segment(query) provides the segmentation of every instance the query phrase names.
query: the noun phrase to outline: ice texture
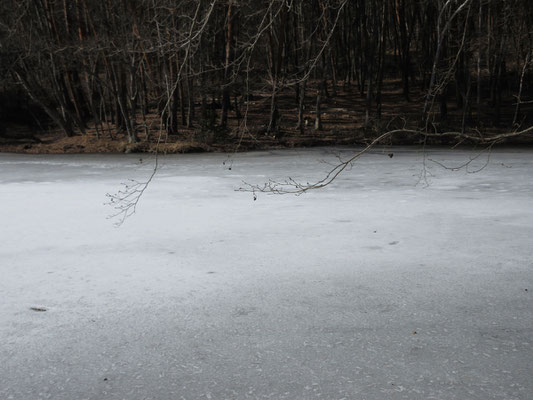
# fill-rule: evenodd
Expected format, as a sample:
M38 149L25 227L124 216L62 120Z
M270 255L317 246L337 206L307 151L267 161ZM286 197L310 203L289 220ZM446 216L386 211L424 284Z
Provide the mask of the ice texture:
M300 196L259 194L255 202L251 193L235 191L245 183L256 184L290 177L304 182L318 180L340 157L345 160L354 149L318 149L244 153L160 156L161 168L140 201L136 214L117 229L107 217L113 211L106 203L105 193L115 193L126 179L144 180L150 175L153 159L145 155L0 155L0 399L114 400L205 399L411 399L487 399L526 400L533 396L533 150L501 149L486 153L459 171L443 168L460 166L477 155L476 151L435 149L394 148L371 150L327 188Z

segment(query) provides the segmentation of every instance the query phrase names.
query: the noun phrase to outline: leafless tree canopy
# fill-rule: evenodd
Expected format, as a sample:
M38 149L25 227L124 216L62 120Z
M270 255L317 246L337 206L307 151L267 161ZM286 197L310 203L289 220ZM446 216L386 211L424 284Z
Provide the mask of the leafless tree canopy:
M382 119L382 111L389 100L383 94L384 83L396 81L405 102L419 100L418 119L406 132L438 134L452 107L460 117L453 127L460 137L483 141L482 126L503 126L510 134L530 134L531 119L526 112L532 103L533 25L533 6L529 0L196 0L3 0L0 4L0 123L5 123L22 113L26 119L34 119L44 126L57 126L68 136L85 134L87 130L112 137L121 131L131 144L139 140L152 140L162 134L179 134L181 127L227 132L229 118L241 132L254 125L247 113L251 99L259 93L264 100L264 133L276 136L281 128L297 130L311 129L322 130L323 102L335 98L339 90L350 87L364 98L364 122L367 126ZM289 93L298 123L283 127L285 108L280 105L281 95ZM310 125L303 115L311 108L315 119ZM389 130L402 131L397 124Z

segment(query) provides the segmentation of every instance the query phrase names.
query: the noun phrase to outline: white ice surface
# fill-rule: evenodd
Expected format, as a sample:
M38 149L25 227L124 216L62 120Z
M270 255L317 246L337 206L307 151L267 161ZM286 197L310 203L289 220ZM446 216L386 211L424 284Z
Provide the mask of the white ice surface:
M0 400L175 399L439 399L533 399L533 151L506 149L494 151L486 168L475 174L447 170L427 159L433 159L451 166L459 165L475 153L434 149L426 151L427 182L419 180L425 159L419 150L407 149L369 153L330 187L298 197L260 195L255 202L250 193L235 192L243 180L254 184L289 176L309 181L320 176L336 158L332 150L318 149L237 154L230 171L221 164L228 156L218 154L168 156L133 216L119 229L106 219L105 193L118 191L121 180L146 178L150 171L149 159L139 164L139 156L93 155L40 156L0 154ZM483 156L469 170L484 165ZM45 307L47 312L35 312L29 307Z

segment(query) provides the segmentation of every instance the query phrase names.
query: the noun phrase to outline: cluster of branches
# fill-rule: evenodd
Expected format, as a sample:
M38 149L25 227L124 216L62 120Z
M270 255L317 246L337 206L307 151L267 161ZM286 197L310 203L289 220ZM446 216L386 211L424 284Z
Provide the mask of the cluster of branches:
M237 120L237 126L248 127L247 110L253 95L261 93L265 99L266 133L274 134L279 130L283 112L278 100L282 92L294 91L294 106L298 111L297 130L305 130L304 109L314 108L314 129L322 129L321 107L325 99L335 97L341 86L355 88L365 100L365 122L382 117L384 80L401 80L401 89L406 101L422 97L419 128L427 133L436 118L446 120L449 104L453 101L462 112L462 133L466 126L478 126L489 107L493 122L511 127L521 125L524 117L521 107L529 101L533 52L533 8L527 0L136 0L3 0L0 4L0 94L17 93L38 107L67 136L84 134L89 126L99 135L113 135L123 131L132 144L141 136L148 140L157 133L178 134L182 126L227 129L229 117ZM513 99L512 119L502 121L502 100ZM306 105L306 96L315 99Z

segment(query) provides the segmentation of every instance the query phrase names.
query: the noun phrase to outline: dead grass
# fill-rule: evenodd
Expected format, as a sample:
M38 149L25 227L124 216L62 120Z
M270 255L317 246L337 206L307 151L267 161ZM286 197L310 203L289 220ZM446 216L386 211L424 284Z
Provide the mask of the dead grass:
M323 130L315 131L313 127L315 119L314 95L317 91L312 87L308 88L305 102L306 106L304 117L307 123L303 133L296 129L297 121L297 112L294 89L290 89L278 94L278 105L281 116L279 131L274 135L266 135L271 100L266 93L254 93L254 98L241 111L247 118L238 120L234 112L230 113L228 131L219 133L205 132L197 125L190 128L180 127L179 135L168 136L164 133L158 138L159 121L156 115L149 116L151 137L147 139L144 133L144 128L139 125L139 143L128 144L124 133L115 132L97 135L94 127L88 129L87 134L73 137L64 137L60 131L28 132L26 127L8 126L9 135L0 138L0 151L35 154L84 153L123 153L146 152L179 153L214 151L239 151L275 148L366 144L387 129L416 128L419 120L424 98L413 94L409 102L402 96L400 80L389 80L384 87L382 97L382 116L380 120L372 120L368 126L364 126L366 100L354 86L337 85L335 97L325 98L322 106ZM450 101L448 118L445 123L439 122L435 129L460 128L463 112ZM505 129L493 125L491 108L485 103L479 128L485 134L502 133ZM509 127L514 110L511 100L502 107L501 126ZM389 140L390 144L415 144L421 139L399 135ZM533 104L522 110L525 116L533 114ZM520 143L532 143L531 137ZM471 123L479 124L476 115Z

